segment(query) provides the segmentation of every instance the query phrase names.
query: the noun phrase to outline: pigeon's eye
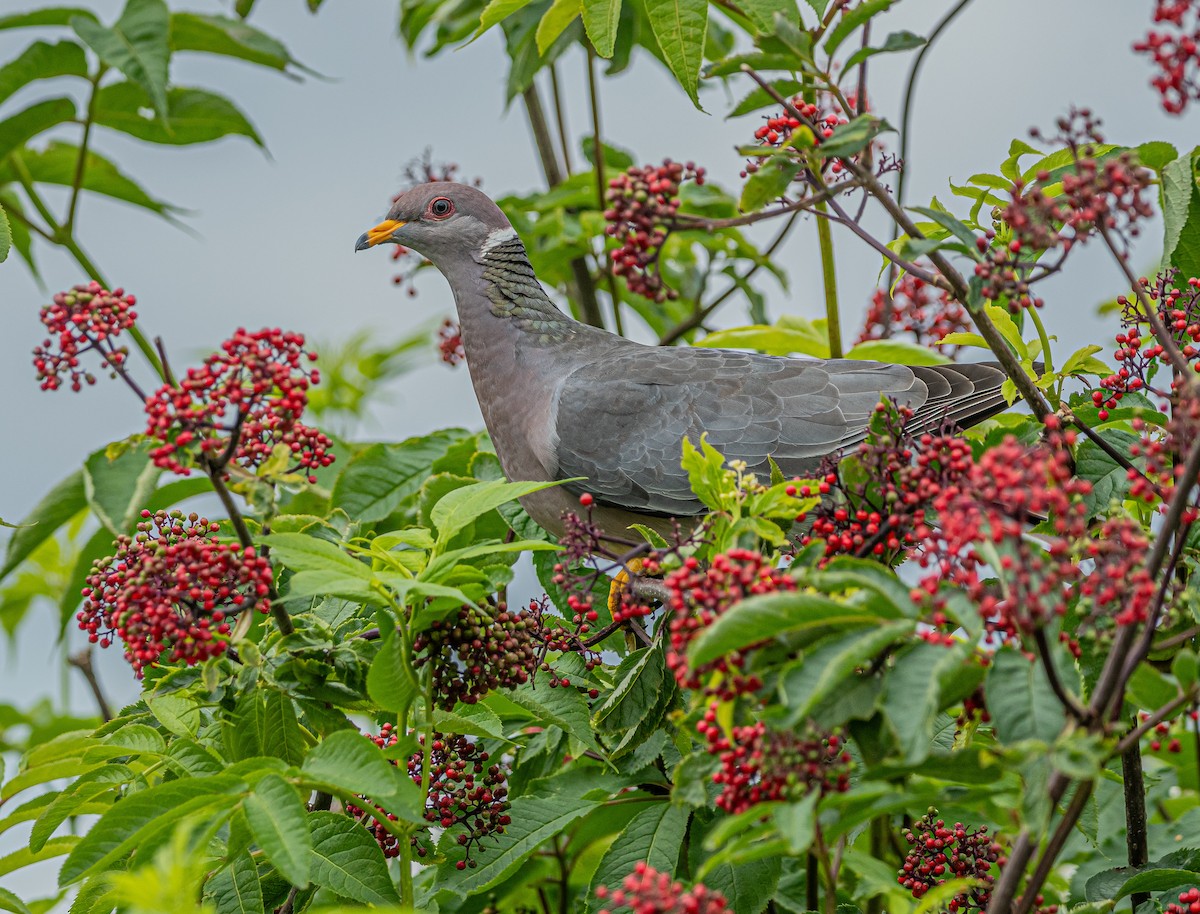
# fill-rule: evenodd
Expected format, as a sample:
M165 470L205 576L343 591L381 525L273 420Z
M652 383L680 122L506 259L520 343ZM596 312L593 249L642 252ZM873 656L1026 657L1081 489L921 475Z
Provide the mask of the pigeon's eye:
M453 203L447 198L443 197L438 197L429 204L428 212L432 215L439 218L443 218L451 214L454 209Z

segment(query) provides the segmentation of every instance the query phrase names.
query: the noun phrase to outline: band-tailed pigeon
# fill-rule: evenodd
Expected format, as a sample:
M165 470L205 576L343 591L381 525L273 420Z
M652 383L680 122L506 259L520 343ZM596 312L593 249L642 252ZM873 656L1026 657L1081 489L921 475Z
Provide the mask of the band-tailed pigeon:
M587 481L550 488L521 499L532 518L552 533L562 533L561 513L577 507L582 492L594 495L594 518L608 533L619 534L636 521L666 530L665 518L695 518L707 510L693 495L681 465L681 440L686 436L696 444L702 435L729 459L741 459L762 478L769 476L769 456L787 476L810 474L825 456L861 443L872 411L884 394L915 411L915 421L938 425L947 419L964 428L1006 408L1001 369L984 363L917 367L866 361L782 358L730 350L643 345L576 321L555 307L537 280L522 242L499 207L477 188L441 181L417 186L398 197L385 220L357 239L356 251L389 241L421 252L446 276L456 300L467 364L483 416L506 476L512 480L541 481L585 477Z

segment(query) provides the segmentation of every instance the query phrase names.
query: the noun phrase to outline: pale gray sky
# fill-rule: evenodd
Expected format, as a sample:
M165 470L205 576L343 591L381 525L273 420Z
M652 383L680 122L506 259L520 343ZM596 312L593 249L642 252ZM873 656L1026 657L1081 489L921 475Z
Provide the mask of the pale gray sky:
M186 220L196 234L185 233L141 212L96 198L83 200L80 217L84 243L107 276L137 294L143 327L164 337L178 366L195 360L238 326L281 325L319 339L342 338L365 326L397 339L417 323L448 314L453 305L443 280L429 271L415 300L394 291L386 254L352 256L354 240L381 215L407 161L429 147L495 194L532 189L541 181L520 107L502 111L504 61L498 33L433 61L408 56L396 36L396 3L327 0L318 16L308 15L301 0L261 0L253 23L282 39L301 62L332 78L299 83L233 60L185 55L172 64L175 84L204 86L231 95L261 132L271 157L241 139L179 149L150 146L102 130L96 147L157 195L196 212ZM1148 85L1150 67L1129 48L1148 28L1151 0L976 0L928 57L910 145L910 203L926 203L933 193L954 207L945 181L996 169L1013 137L1026 137L1030 125L1047 126L1072 103L1091 106L1104 119L1108 140L1124 144L1164 138L1185 149L1197 141L1196 117L1168 118ZM9 430L0 477L0 517L17 520L57 481L74 470L87 452L142 428L140 406L112 381L80 394L39 392L28 354L41 337L36 315L46 296L15 257L0 267L0 299L8 322L0 340L0 425ZM695 159L708 167L710 179L735 190L741 162L732 147L751 140L754 118L724 121L725 93L719 86L703 95L710 114L695 112L654 60L644 60L602 87L605 137L651 163L666 156ZM482 426L466 372L436 365L430 349L429 365L403 378L371 418L370 436L393 441L446 425ZM1045 288L1047 324L1068 343L1111 343L1112 330L1094 319L1094 304L1121 291L1117 269L1093 248ZM61 699L52 610L25 624L17 644L0 647L0 701L26 705L43 695ZM821 294L814 230L808 224L780 253L793 282L789 294L766 285L772 314L819 315ZM856 329L879 270L879 258L852 237L835 229L844 324ZM873 110L897 123L899 96L909 56L875 57L870 89ZM945 0L902 0L879 27L926 32L951 4ZM579 135L588 124L579 52L564 58L571 130ZM69 259L42 246L40 264L50 292L83 279ZM103 677L117 701L131 700L138 689L116 650L104 656ZM33 897L52 887L56 863L0 884ZM10 59L39 34L0 31L0 62ZM1158 225L1144 236L1139 267L1147 270L1159 251ZM82 684L73 680L67 702L78 711L92 709ZM171 3L206 13L228 11L228 1ZM109 22L121 7L113 0L89 3ZM744 323L744 312L735 304L723 322ZM12 832L0 837L0 856L15 846ZM20 0L3 0L4 9L26 7Z

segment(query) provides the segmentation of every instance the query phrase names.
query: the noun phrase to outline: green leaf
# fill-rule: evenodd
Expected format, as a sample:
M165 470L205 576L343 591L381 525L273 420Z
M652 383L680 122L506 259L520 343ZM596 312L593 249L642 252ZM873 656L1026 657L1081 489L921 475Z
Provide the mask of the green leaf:
M1139 163L1160 173L1168 163L1178 158L1178 152L1172 144L1162 141L1150 141L1141 144L1135 149Z
M508 813L512 821L505 829L505 833L489 843L487 855L481 855L478 868L457 871L453 861L448 860L440 866L439 883L461 897L481 894L509 876L548 839L562 833L567 826L596 807L598 802L569 797L560 794L546 797L528 796L515 798Z
M572 22L581 16L583 11L582 0L554 0L554 2L541 18L538 25L535 36L539 54L544 56L550 48Z
M139 185L119 171L116 166L93 151L89 151L85 164L82 189L116 199L154 212L169 219L181 211L176 207L151 197ZM37 152L26 149L20 154L35 183L73 187L78 148L71 144L53 141L43 151ZM13 182L17 179L10 164L5 163L0 166L0 184Z
M84 466L84 483L87 500L96 518L115 536L129 532L149 495L155 488L162 471L149 459L150 443L141 442L129 447L108 447L99 449L90 455Z
M156 112L165 120L167 116L167 89L170 52L170 15L164 0L129 0L118 20L111 29L85 17L73 18L70 24L80 38L93 49L104 63L119 70L146 90Z
M847 72L857 65L878 54L907 51L922 47L926 42L925 38L908 31L901 31L890 33L882 46L861 48L849 57L843 66L843 72Z
M356 520L367 524L382 520L395 511L403 501L416 493L431 471L431 464L445 455L451 444L463 436L450 432L439 432L432 435L409 439L399 444L375 444L356 455L341 473L334 485L330 503L332 509L340 509Z
M1062 730L1065 722L1064 710L1052 691L1040 664L1029 660L1021 652L1011 649L1001 649L996 652L987 678L986 693L996 735L1003 744L1011 744L1024 739L1034 739L1049 743L1053 742Z
M57 857L70 852L73 848L77 846L80 839L76 836L63 836L51 839L39 852L34 852L27 848L20 849L0 858L0 877L7 874L39 862Z
M76 116L76 107L74 102L67 98L55 98L36 103L0 122L0 160L24 146L27 142L50 128L73 120Z
M372 662L367 677L367 692L371 699L382 709L401 714L406 713L418 692L418 683L410 662L404 656L399 638L394 632L389 631L384 634L379 651Z
M817 148L819 154L824 158L843 157L850 157L864 150L873 139L881 133L894 130L885 120L871 114L863 114L856 117L848 123L836 127L831 136L823 140Z
M97 94L95 105L95 123L119 131L149 142L172 145L184 145L210 142L226 136L238 135L247 137L261 147L263 143L246 116L227 98L201 89L189 88L172 88L168 91L166 117L161 119L151 116L148 96L138 84L123 82L104 87Z
M592 889L588 897L594 897L596 887L603 886L615 889L620 887L624 878L630 874L638 863L644 863L661 872L673 873L685 840L691 810L665 801L655 803L639 811L620 833L601 858L591 881Z
M621 8L621 0L582 0L583 7L582 18L587 36L599 56L607 59L613 57Z
M33 914L30 910L18 896L6 889L0 888L0 911L12 912L12 914Z
M507 698L540 718L544 723L556 726L573 736L594 752L602 752L592 729L587 701L574 685L550 687L549 682L554 676L539 670L530 681L520 688L505 693Z
M907 208L932 220L965 245L974 255L976 251L976 237L973 231L962 222L943 210L936 207L921 207L913 206Z
M4 564L0 569L0 581L4 578L22 562L39 546L79 512L87 508L87 501L82 471L77 471L53 487L20 523L8 542Z
M0 206L0 263L4 262L7 258L12 245L12 232L7 213L1 204ZM10 527L16 527L16 525L6 523L5 526Z
M490 0L481 13L480 22L471 40L477 38L493 26L527 6L531 0Z
M896 339L868 340L857 344L846 353L845 358L913 365L935 365L946 364L951 361L948 357L933 349L913 342Z
M771 355L783 355L800 354L820 358L829 358L830 353L827 335L814 322L803 328L766 325L753 325L714 332L697 341L696 346L707 348L730 348L751 349Z
M699 109L698 91L699 73L703 57L708 21L708 0L646 0L645 5L647 16L666 63L694 104Z
M615 685L595 710L594 717L597 728L608 731L621 732L635 726L650 712L657 702L665 677L665 663L661 649L650 647L636 650L625 657L613 673Z
M244 799L243 810L255 841L268 859L288 882L299 888L304 888L309 882L313 846L304 806L295 788L276 774L267 774L260 780L252 793Z
M1011 313L1007 307L988 304L985 308L985 312L995 325L997 329L1023 361L1029 358L1028 349L1014 320Z
M1109 510L1111 502L1122 502L1130 489L1130 481L1127 470L1090 439L1084 439L1078 446L1076 458L1076 472L1079 478L1092 483L1092 489L1083 499L1090 516ZM1138 436L1120 429L1107 428L1098 432L1104 440L1120 453L1129 454L1131 448L1138 443Z
M204 891L214 902L219 914L261 914L264 910L264 901L257 866L248 852L244 851L234 856L228 867L218 870L205 884Z
M1183 277L1200 276L1200 191L1197 187L1194 161L1200 153L1199 148L1181 156L1165 166L1162 171L1162 193L1164 226L1163 263L1179 270Z
M558 485L563 481L539 482L510 482L497 480L466 485L455 489L440 498L434 505L431 512L431 520L437 529L440 542L445 543L477 518L497 508L501 505L537 491Z
M751 597L732 606L702 632L689 647L689 663L694 667L709 663L731 652L787 633L828 626L863 626L879 624L887 618L863 608L815 594L795 592L781 592Z
M369 582L372 576L370 567L346 553L336 544L306 533L278 533L265 536L262 541L270 547L274 556L289 568L298 571L331 571Z
M263 686L246 690L241 695L233 712L223 726L224 745L229 758L234 761L262 756L277 757L290 764L299 764L304 754L304 738L301 732L292 700L277 689Z
M856 672L858 668L869 665L880 651L914 631L916 623L909 620L885 623L879 627L855 632L821 643L798 660L789 664L780 671L780 687L787 710L786 721L789 726L794 726L809 718L823 702L854 691L860 678Z
M895 0L868 0L846 14L840 17L836 25L827 35L824 46L825 51L830 57L850 34L877 14L887 10Z
M786 156L770 156L744 183L738 209L747 212L756 212L784 194L801 168L801 163Z
M784 21L797 28L802 20L795 0L744 0L739 7L744 11L761 35L772 35L776 33L776 15L782 16Z
M973 646L964 642L948 647L920 642L897 656L894 668L887 674L883 710L896 735L906 761L913 763L923 760L933 748L934 723L943 705L943 683L967 663L973 650Z
M36 80L67 76L86 78L88 74L85 51L77 44L70 41L62 41L52 44L37 40L18 56L0 68L0 104L17 91Z
M367 795L377 799L389 797L395 792L397 769L386 760L376 745L356 731L345 730L333 733L309 752L301 768L301 774L306 783L322 787L331 787L343 794L356 794Z
M339 897L366 904L382 905L398 903L399 899L390 876L387 863L378 844L367 830L347 816L325 811L316 811L309 816L312 848L311 861L311 878L314 883L328 888Z
M70 853L59 874L59 886L66 886L108 868L136 847L169 832L184 816L205 808L216 810L231 807L247 785L236 777L221 775L207 778L192 778L164 783L133 794L119 801L91 828Z
M49 7L29 12L0 16L0 30L28 27L39 27L68 26L73 18L80 17L95 20L95 14L90 10L84 8L70 7Z
M171 14L170 25L170 47L177 52L198 52L231 57L286 73L291 66L312 73L294 60L285 46L276 39L240 20L221 16L182 12Z

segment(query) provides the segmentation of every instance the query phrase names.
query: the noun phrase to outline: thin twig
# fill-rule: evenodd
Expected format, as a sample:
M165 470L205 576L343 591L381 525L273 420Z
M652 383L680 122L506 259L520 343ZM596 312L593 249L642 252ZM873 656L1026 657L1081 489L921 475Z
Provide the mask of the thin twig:
M607 181L605 159L602 137L599 89L595 71L595 52L590 43L587 42L586 69L593 138L593 163L597 189L597 206L600 211L605 210ZM623 335L620 294L616 277L613 272L611 262L603 255L603 249L598 262L605 275L611 299L615 330L618 335Z
M572 175L572 167L569 143L556 63L552 63L548 68L550 76L553 103L562 159L563 171L567 177Z
M103 721L108 722L113 719L113 713L95 671L93 663L93 648L90 646L67 657L68 663L80 671L87 682L96 702Z
M1055 831L1051 837L1037 865L1024 894L1015 906L1014 914L1029 914L1036 902L1039 892L1064 845L1081 814L1093 790L1093 785L1090 781L1079 784ZM1004 869L1012 865L1011 859Z
M1113 756L1122 755L1127 752L1132 745L1136 745L1146 734L1160 723L1174 715L1180 708L1194 700L1199 693L1194 687L1186 692L1182 692L1169 702L1152 713L1124 736L1116 745L1113 752Z
M1066 690L1059 676L1044 629L1039 627L1034 631L1034 638L1044 670L1052 690L1067 712L1077 721L1086 722L1091 716L1089 710L1080 703L1073 694Z
M66 216L62 224L62 230L67 234L71 234L74 224L80 194L85 173L91 133L96 114L99 83L108 68L102 63L89 81L91 85L86 114L71 187L71 193Z

